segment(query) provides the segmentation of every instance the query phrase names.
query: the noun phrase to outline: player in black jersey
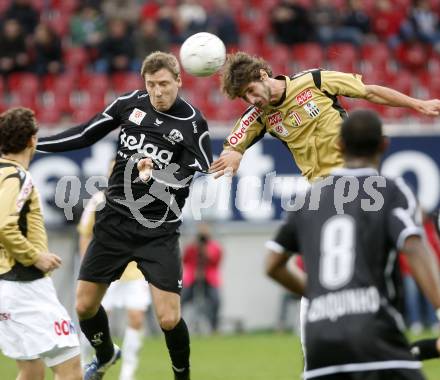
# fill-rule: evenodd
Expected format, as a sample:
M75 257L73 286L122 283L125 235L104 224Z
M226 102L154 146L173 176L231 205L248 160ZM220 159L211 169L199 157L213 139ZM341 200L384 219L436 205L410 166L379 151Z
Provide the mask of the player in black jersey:
M146 57L142 65L141 74L145 81L146 90L137 90L119 97L102 112L87 122L54 136L39 139L38 151L55 152L77 149L92 145L111 131L120 128L116 159L106 192L106 204L103 210L97 213L93 239L89 246L81 266L76 299L76 307L82 330L96 351L96 357L86 369L85 379L101 379L106 369L120 356L119 348L115 348L110 337L106 312L100 304L109 284L118 279L130 261L135 261L149 283L158 320L164 332L176 379L189 379L189 333L180 311L180 293L182 286L182 269L178 242L181 211L188 195L191 181L196 171L207 172L212 160L211 144L206 121L198 110L177 94L182 84L178 62L174 55L156 52Z
M340 143L346 167L336 169L325 180L315 183L306 194L303 205L296 211L290 212L286 222L280 229L274 240L267 243L270 252L267 263L267 273L281 284L293 291L301 292L309 298L309 306L306 314L305 337L306 368L303 379L354 379L358 380L423 379L420 362L414 359L403 333L403 320L396 308L396 250L406 254L416 281L435 307L440 309L440 275L434 262L435 258L423 241L421 228L415 217L417 209L416 201L411 191L401 179L391 180L379 175L377 171L381 155L386 147L386 140L382 135L382 126L378 117L371 111L356 111L342 123ZM292 251L303 254L307 279L287 271L286 263Z

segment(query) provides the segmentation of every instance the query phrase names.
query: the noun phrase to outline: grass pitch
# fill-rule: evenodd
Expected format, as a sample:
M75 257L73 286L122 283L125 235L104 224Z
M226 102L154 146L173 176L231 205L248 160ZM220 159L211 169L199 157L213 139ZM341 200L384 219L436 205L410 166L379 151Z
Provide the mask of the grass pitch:
M289 334L267 334L201 337L192 337L192 380L287 380L300 379L302 364L302 355L298 338ZM137 374L137 380L172 380L172 375L164 340L160 338L147 338L142 349L140 364ZM14 362L0 355L0 380L13 380L16 376L16 368ZM440 359L424 362L424 370L428 380L438 380L440 376ZM109 370L105 377L106 380L118 380L120 364L119 363ZM53 378L48 370L45 380Z

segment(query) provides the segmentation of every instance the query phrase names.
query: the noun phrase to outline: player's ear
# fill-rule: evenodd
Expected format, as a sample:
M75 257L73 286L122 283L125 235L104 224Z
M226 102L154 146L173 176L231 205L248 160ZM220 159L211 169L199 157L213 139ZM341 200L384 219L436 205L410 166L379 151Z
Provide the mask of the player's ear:
M342 138L340 136L337 142L337 146L343 155L346 149L345 143L344 142Z
M382 140L380 146L380 153L384 153L388 148L390 144L390 139L386 136L382 136Z
M35 134L31 136L27 144L27 147L32 148L36 147L38 139L37 136L37 134Z
M182 79L180 74L178 74L176 78L177 85L179 88L182 87Z
M267 79L269 77L267 73L264 69L260 69L260 80L263 81Z

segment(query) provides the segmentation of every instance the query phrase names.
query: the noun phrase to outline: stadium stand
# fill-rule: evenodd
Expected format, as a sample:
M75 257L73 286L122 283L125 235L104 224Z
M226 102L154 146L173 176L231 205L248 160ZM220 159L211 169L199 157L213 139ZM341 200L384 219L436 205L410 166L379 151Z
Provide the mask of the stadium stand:
M410 21L412 9L410 0L397 0L392 2L396 13L389 12L389 0L362 1L362 10L372 21L370 33L363 34L363 43L359 46L345 42L336 42L326 46L321 45L311 31L311 41L298 44L282 44L277 42L271 24L271 13L283 0L224 0L230 6L232 19L239 31L238 44L228 44L228 51L243 50L264 57L273 65L274 73L293 74L304 69L319 67L363 74L365 82L388 85L409 94L430 97L439 97L440 48L433 42L412 39L408 40L401 29ZM39 22L51 26L62 42L64 73L56 75L52 74L36 76L31 63L27 70L4 73L0 83L0 109L20 104L34 107L43 122L49 126L89 117L114 96L135 88L143 88L143 83L137 72L127 71L105 74L95 72L95 65L99 57L99 43L88 40L81 43L75 42L72 34L73 16L93 17L94 28L103 27L104 35L96 36L96 41L106 37L108 20L103 20L104 12L99 9L101 1L59 0L0 0L0 15L4 21L11 16L19 21L38 16ZM209 119L217 121L228 121L245 107L225 99L219 93L218 77L208 78L195 78L183 73L186 96L200 107ZM170 51L178 53L185 31L172 21L178 13L178 1L168 0L160 2L150 1L144 4L140 2L139 20L129 26L133 34L145 18L153 19L166 40L171 42ZM384 118L399 121L408 118L408 112L384 107L376 107ZM342 18L349 15L348 0L333 0L332 6L336 7ZM440 14L440 0L430 0L430 12L438 19ZM199 2L208 13L218 5L219 0L204 0ZM304 7L307 13L312 13L315 2L310 0L299 0L294 3ZM26 39L30 58L35 57L32 32ZM97 14L82 13L84 6L96 8ZM351 102L345 100L345 104L350 110ZM206 28L210 31L209 18ZM411 118L419 118L411 113ZM23 30L30 29L22 25Z

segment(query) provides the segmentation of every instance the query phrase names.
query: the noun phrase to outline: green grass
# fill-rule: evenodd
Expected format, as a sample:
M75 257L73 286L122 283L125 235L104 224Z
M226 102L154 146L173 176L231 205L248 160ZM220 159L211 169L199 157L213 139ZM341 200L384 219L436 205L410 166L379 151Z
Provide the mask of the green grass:
M288 334L263 334L227 336L197 337L192 337L192 380L288 380L299 379L302 366L302 357L298 338ZM137 380L172 380L172 375L164 341L160 338L147 338L141 353L141 360ZM0 355L0 380L15 380L16 372L15 362ZM438 380L440 371L440 359L424 362L424 370L429 380ZM107 374L105 380L117 380L120 364L116 364ZM47 374L46 379L52 379L52 375Z

